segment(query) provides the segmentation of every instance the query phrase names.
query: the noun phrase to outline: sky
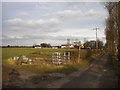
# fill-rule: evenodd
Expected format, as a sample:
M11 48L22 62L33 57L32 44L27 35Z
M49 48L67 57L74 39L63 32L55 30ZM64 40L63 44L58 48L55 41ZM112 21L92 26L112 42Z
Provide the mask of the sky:
M105 35L104 31L105 27L105 20L107 19L108 15L103 3L97 2L3 2L2 5L2 45L22 45L29 46L31 45L45 43L49 43L54 46L57 45L65 44L67 43L67 39L71 39L70 40L72 44L75 41L80 41L83 43L85 39L88 40L96 40L96 31L92 29L99 27L98 32L98 38L103 41L105 42Z

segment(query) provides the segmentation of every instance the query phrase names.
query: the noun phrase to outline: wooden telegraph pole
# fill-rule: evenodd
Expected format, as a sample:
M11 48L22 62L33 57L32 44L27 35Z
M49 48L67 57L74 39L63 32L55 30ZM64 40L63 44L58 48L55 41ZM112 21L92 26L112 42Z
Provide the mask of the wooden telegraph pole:
M81 41L77 42L77 41L73 43L76 45L78 45L79 49L78 47L78 57L77 62L79 62L80 58L80 52L81 48L80 44L81 46Z
M78 61L79 63L80 55L81 45L81 41L78 42L79 47L78 56Z
M70 39L68 38L67 40L68 48L70 48Z
M95 28L92 30L96 30L96 49L98 49L98 42L97 31L99 28Z

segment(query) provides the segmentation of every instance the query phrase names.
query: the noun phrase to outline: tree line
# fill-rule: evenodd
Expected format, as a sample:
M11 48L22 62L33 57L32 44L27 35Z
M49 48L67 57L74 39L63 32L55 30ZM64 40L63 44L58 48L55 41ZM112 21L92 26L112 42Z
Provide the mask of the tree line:
M49 43L42 43L38 45L28 46L11 46L9 45L5 46L1 46L4 48L33 48L37 47L46 48L52 48L51 44ZM82 46L80 43L81 48L86 49L96 49L96 41L94 40L89 40L91 41L87 41L83 43L83 48ZM103 42L99 40L98 41L98 49L100 49L104 48ZM78 49L79 48L79 44L74 44L74 48ZM61 48L61 46L56 46L59 48Z
M106 3L105 4L105 5L109 15L106 21L106 30L105 28L106 39L107 43L106 41L107 50L110 54L115 56L118 57L119 62L120 60L120 2L108 2Z

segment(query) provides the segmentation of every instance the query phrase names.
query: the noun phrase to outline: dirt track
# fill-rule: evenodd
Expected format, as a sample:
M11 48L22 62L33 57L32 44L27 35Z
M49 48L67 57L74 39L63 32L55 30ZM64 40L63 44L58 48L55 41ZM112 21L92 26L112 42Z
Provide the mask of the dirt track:
M29 72L21 71L15 71L10 74L10 79L8 85L8 87L28 88L117 88L118 86L118 78L114 71L112 67L112 65L109 59L107 54L104 54L96 60L89 66L85 68L72 73L70 75L66 76L65 74L57 73L41 74L37 74Z
M81 71L78 71L72 74L66 78L63 79L55 82L56 83L49 84L49 86L47 87L52 88L118 88L118 78L114 71L112 67L112 64L109 59L107 54L105 54L103 55L95 61L88 67L85 69Z

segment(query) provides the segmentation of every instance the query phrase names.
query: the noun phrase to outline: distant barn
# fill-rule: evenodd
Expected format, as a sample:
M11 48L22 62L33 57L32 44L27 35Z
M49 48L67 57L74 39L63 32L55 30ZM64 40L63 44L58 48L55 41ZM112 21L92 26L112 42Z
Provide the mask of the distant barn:
M62 43L61 48L74 48L74 45L70 44L63 44Z

